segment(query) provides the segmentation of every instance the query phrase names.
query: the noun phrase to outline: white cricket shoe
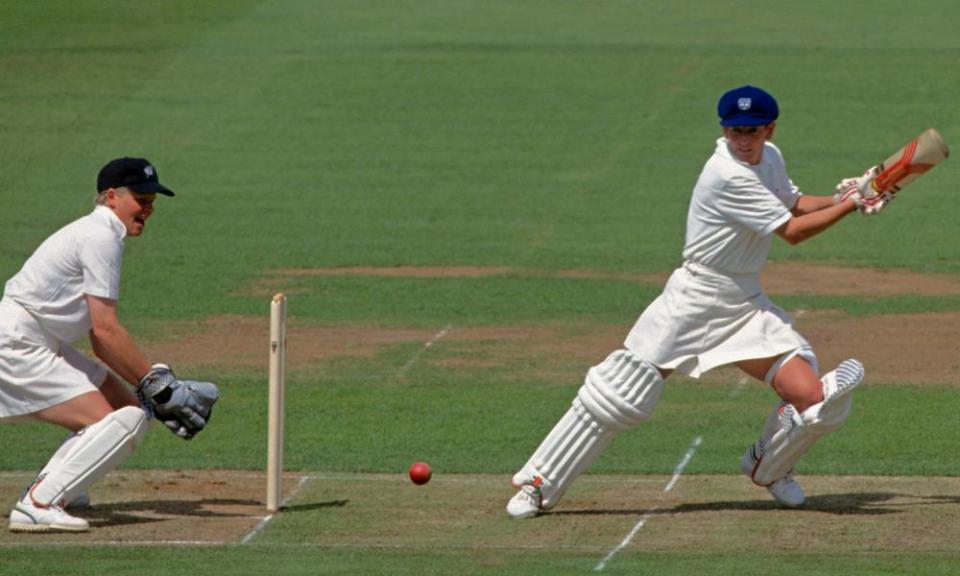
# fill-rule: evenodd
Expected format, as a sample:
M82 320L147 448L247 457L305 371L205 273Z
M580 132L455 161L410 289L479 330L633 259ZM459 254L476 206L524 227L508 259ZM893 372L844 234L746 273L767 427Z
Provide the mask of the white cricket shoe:
M541 505L542 499L539 488L530 484L521 487L519 491L511 498L506 507L507 514L512 519L522 519L535 517L541 513L542 509Z
M800 485L793 477L792 472L765 487L777 502L784 506L792 508L801 506L805 501L805 495ZM759 460L758 455L762 455L762 444L758 442L749 447L741 460L741 471L752 480L754 471Z
M40 507L28 501L19 500L11 512L9 520L9 530L13 532L84 532L90 529L86 520L69 515L59 506Z
M795 508L804 504L806 497L800 485L793 477L792 473L788 473L786 476L776 481L767 487L767 489L777 502L786 507Z

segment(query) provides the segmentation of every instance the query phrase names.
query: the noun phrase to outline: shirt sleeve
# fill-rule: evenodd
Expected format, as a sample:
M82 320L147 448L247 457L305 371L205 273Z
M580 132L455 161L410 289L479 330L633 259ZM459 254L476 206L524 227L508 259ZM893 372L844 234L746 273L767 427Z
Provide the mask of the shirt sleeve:
M84 239L78 248L78 252L83 275L83 292L90 295L113 300L119 300L120 276L123 251L123 245L110 235L92 235Z
M764 186L758 179L740 175L733 175L726 183L716 200L716 208L725 218L738 223L761 235L768 235L790 219L791 214L785 203Z

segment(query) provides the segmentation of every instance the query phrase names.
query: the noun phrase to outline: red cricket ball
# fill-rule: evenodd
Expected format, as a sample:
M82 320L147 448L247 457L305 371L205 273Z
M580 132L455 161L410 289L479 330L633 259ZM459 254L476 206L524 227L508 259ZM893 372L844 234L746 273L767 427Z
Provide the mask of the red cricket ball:
M409 469L409 476L412 482L418 485L426 484L431 478L432 474L430 466L424 462L414 462Z

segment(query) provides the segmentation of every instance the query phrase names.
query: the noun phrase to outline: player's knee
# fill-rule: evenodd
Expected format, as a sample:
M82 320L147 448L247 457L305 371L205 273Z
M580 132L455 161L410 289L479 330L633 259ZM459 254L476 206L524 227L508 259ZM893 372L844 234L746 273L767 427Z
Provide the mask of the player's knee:
M823 393L818 379L808 383L795 385L782 394L783 399L791 404L801 413L805 411L809 408L823 401Z
M819 373L819 367L817 358L811 346L805 345L788 352L784 354L771 365L764 378L765 383L769 385L773 384L775 379L785 365L795 358L798 358L806 362L809 367L812 374L815 375Z
M797 349L786 354L776 361L767 374L767 380L782 399L791 404L800 412L804 411L824 400L823 386L821 381L808 359L803 357L801 350Z
M141 407L125 406L113 412L108 417L121 426L129 433L130 440L134 447L138 446L142 440L148 427L148 418L146 413Z
M605 360L588 371L584 384L578 391L577 401L601 424L615 430L621 430L634 426L650 417L663 391L664 381L658 369L650 363L637 356L628 350L617 350L608 356Z

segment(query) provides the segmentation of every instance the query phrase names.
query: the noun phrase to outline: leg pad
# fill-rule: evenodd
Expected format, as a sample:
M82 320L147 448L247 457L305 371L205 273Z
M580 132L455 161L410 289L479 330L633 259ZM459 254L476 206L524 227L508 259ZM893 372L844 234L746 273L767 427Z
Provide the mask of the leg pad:
M140 443L147 429L147 416L141 408L127 406L111 413L98 422L80 430L66 454L58 454L60 460L47 466L31 487L29 494L35 504L42 506L56 505L88 487L124 461Z
M848 417L852 404L852 397L849 393L862 381L864 375L863 366L859 361L851 359L841 363L837 369L825 375L821 380L824 387L824 400L801 413L797 413L791 405L783 404L779 406L776 421L770 415L764 437L753 447L754 455L758 460L751 476L757 484L767 486L791 473L799 460L820 438L839 429ZM774 422L778 422L776 426L769 426Z
M585 381L571 407L544 440L524 467L513 478L514 486L535 485L540 489L543 508L549 508L555 505L572 482L595 461L617 433L649 418L662 393L664 382L657 368L626 350L618 350L588 371Z

